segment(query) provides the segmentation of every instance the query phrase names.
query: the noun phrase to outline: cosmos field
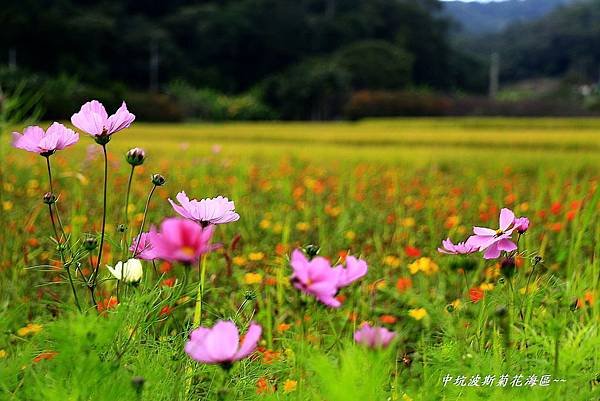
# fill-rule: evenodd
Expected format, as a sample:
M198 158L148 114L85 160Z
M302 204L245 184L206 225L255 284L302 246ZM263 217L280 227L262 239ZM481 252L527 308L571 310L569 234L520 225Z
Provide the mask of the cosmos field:
M49 189L45 158L11 147L8 135L3 138L2 231L0 246L0 400L449 400L595 400L600 398L599 280L600 276L600 121L576 119L410 119L328 123L134 124L114 134L108 144L107 219L102 257L89 244L100 239L103 204L103 148L80 129L80 142L51 156L54 191L62 228L58 247L43 196ZM234 201L239 220L215 226L212 242L222 245L189 264L163 260L143 261L140 282L119 282L107 267L127 259L129 244L144 222L144 232L177 215L169 201L181 191L196 199L224 196ZM328 263L346 265L351 256L368 263L368 272L334 294L338 307L329 306L299 283L289 259L296 249L308 260L317 252ZM255 351L243 358L205 364L187 352L190 333L198 326L209 328L230 319L243 335L253 323L262 327ZM437 251L447 237L457 244L473 234L473 226L496 228L503 207L530 221L529 228L513 237L519 249L485 260L480 252L451 256ZM373 345L356 339L355 333L366 325L395 333L389 343ZM134 146L145 150L145 162L132 170L124 154ZM93 300L87 284L99 265ZM61 260L61 248L71 253L71 270ZM151 174L162 174L166 183L155 188ZM226 337L216 335L213 346L219 348ZM132 171L131 193L126 203L128 180ZM128 230L119 229L126 219Z

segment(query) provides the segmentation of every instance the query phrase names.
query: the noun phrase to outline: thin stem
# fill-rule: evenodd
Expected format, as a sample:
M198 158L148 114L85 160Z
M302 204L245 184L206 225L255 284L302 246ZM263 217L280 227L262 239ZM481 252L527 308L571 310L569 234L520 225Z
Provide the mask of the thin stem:
M122 240L122 245L125 238L126 238L128 229L128 210L130 195L131 187L134 173L135 167L136 166L132 165L128 181L126 197L126 199L124 207L124 228ZM127 251L123 253L126 255ZM125 248L126 250L126 245Z
M99 245L98 259L96 265L93 275L92 280L91 286L92 290L92 296L93 298L93 293L97 284L97 278L102 257L106 223L107 199L107 191L108 169L108 159L107 154L106 145L102 145L104 157L104 175L103 198L103 214L101 232L101 237Z
M48 204L50 218L58 248L61 261L67 273L68 278L73 294L75 302L77 307L80 312L82 311L72 277L70 270L69 264L65 262L64 251L62 241L57 229L52 208L52 202L48 203ZM54 197L51 168L49 155L46 158L50 189L51 197Z
M199 263L200 275L200 283L198 289L193 322L193 327L195 328L200 326L203 300L205 283L205 279L207 264L207 254L203 254L201 258Z
M157 186L153 185L152 189L150 192L145 205L142 222L140 228L138 236L133 240L136 241L136 245L132 257L134 258L137 256L139 248L140 239L143 232L144 227L150 202L154 192Z

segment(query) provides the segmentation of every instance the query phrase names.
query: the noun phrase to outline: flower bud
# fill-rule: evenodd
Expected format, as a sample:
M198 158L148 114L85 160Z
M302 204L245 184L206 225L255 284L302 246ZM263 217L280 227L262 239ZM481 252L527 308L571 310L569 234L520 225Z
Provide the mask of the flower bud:
M127 226L124 224L119 224L117 227L117 231L120 233L122 233L126 231L127 230Z
M517 231L520 234L524 234L528 229L530 223L528 218L524 217L522 217L515 219L514 226L514 227Z
M514 258L512 257L507 257L502 260L501 264L501 268L500 270L502 275L506 277L512 277L516 271L516 263Z
M84 247L87 251L91 251L93 250L98 246L98 242L96 238L92 237L88 237L83 241L83 245Z
M57 198L56 197L53 193L49 192L47 192L43 197L43 202L46 204L50 205L55 203Z
M145 159L145 152L143 149L139 148L136 147L129 150L126 155L126 159L129 164L133 166L137 166L142 165Z
M304 249L309 259L312 259L317 256L320 250L319 246L311 244L308 244Z
M153 174L151 180L152 178L152 183L156 186L160 186L164 185L166 180L165 179L161 174Z

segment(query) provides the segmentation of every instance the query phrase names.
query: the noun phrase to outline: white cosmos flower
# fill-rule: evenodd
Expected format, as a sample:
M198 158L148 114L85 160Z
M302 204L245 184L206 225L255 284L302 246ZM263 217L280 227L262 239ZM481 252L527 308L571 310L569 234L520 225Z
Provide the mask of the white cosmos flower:
M143 275L143 270L141 262L137 259L131 258L124 263L120 261L113 267L106 265L112 275L118 280L121 280L127 283L135 283L140 281Z

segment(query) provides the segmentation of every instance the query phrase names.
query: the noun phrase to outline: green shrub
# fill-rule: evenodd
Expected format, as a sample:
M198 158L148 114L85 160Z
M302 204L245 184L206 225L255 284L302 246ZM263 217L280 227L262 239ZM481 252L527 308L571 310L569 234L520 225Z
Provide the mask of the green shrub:
M385 41L370 40L355 43L340 49L334 56L334 60L339 66L347 71L350 76L352 88L356 90L367 89L382 89L391 90L404 88L411 83L413 57L404 50Z
M281 117L285 119L297 119L324 120L339 117L350 92L350 75L332 60L316 59L299 64L279 75L266 80L262 85L264 99L266 103L281 113Z

